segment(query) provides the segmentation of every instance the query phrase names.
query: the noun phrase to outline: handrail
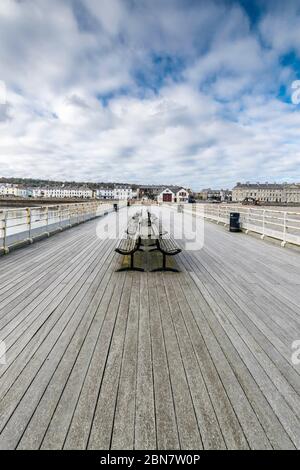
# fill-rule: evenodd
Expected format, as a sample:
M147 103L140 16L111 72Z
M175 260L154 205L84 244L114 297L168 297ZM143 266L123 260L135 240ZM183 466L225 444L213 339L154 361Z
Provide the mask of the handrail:
M293 210L286 210L246 207L221 204L216 205L202 204L184 204L184 211L190 213L197 214L211 220L228 225L230 212L240 212L241 227L246 233L253 232L260 234L262 239L268 236L280 240L283 247L287 243L291 243L296 245L300 245L300 213ZM171 205L177 207L176 203ZM165 205L170 206L167 202Z
M45 206L25 207L24 208L0 209L0 252L7 253L15 246L26 243L31 243L36 239L58 232L70 227L103 215L108 212L113 211L113 203L105 203L98 201L93 202L62 204L53 204ZM126 203L123 201L119 201L119 206Z

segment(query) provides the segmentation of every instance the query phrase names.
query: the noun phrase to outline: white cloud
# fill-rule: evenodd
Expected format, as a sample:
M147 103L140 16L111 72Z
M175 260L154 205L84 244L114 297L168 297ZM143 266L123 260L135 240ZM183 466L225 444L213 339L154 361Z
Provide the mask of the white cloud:
M62 179L174 183L187 185L197 189L204 186L230 186L238 180L300 180L300 110L294 104L280 101L277 96L280 85L287 85L295 79L295 71L289 66L282 66L279 60L281 52L287 53L297 39L297 32L291 32L288 23L299 24L299 14L290 7L282 14L281 10L267 11L256 28L251 28L249 19L243 9L236 4L226 10L225 3L190 2L190 7L183 8L183 1L131 2L127 1L65 0L22 1L2 0L0 7L0 77L7 85L7 104L0 106L0 174L8 176L43 177ZM160 69L154 59L167 58ZM280 40L272 25L280 29Z

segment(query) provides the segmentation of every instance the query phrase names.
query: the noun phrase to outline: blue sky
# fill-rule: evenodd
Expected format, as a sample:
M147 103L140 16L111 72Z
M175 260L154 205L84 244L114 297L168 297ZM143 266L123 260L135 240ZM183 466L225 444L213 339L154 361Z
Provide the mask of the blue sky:
M6 102L0 101L0 175L76 180L182 184L197 190L204 187L231 187L238 181L300 181L300 104L292 102L293 82L300 79L300 1L256 0L252 1L135 0L0 0L0 80L6 89Z

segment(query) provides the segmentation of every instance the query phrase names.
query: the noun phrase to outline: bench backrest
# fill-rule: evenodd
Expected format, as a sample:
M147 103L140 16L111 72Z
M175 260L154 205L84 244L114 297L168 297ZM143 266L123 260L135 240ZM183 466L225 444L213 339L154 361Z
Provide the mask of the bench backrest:
M128 225L126 231L127 235L131 238L138 238L140 235L141 215L137 214L129 220Z

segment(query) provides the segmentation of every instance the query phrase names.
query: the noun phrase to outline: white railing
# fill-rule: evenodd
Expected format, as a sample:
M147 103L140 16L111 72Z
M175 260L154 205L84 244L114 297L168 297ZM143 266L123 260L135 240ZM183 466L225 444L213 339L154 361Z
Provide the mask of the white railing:
M246 233L253 232L260 234L262 239L266 237L271 237L280 240L283 247L288 243L300 245L300 211L286 210L279 210L275 208L263 208L240 206L221 204L182 204L182 209L188 213L194 213L207 219L228 225L231 212L240 212L240 217L241 227ZM171 206L177 206L175 203Z
M100 216L113 210L113 203L101 203L95 200L94 202L67 204L43 206L39 207L26 208L6 209L0 210L0 251L6 253L12 248L18 245L26 243L31 243L35 240L51 234L57 232ZM123 202L119 201L119 205L122 206Z

